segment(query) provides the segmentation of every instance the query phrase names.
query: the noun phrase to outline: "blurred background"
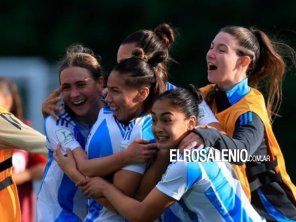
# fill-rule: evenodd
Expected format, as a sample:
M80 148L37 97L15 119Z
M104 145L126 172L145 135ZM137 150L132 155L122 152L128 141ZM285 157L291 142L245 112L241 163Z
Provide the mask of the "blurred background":
M53 88L58 86L57 62L61 59L67 47L74 43L81 43L89 47L102 57L104 69L106 74L110 71L115 63L117 50L122 40L129 34L139 29L152 29L161 23L166 22L175 27L177 34L175 43L172 48L171 54L178 64L172 64L170 81L177 85L185 85L191 82L201 87L207 83L207 78L205 56L212 40L219 29L226 25L254 26L264 31L274 38L282 40L296 48L296 1L259 0L184 0L180 1L172 0L151 0L147 1L131 0L90 0L86 1L72 0L55 0L47 1L28 0L24 1L2 1L0 9L0 76L6 76L16 81L21 91L23 102L25 106L25 117L31 120L35 128L43 133L43 119L40 111L42 102ZM274 130L280 144L286 160L286 164L292 180L296 183L296 170L294 160L296 141L293 137L295 132L295 124L294 115L296 111L296 106L293 100L294 93L293 88L296 83L296 70L292 69L287 73L283 86L283 102L279 117L274 122Z

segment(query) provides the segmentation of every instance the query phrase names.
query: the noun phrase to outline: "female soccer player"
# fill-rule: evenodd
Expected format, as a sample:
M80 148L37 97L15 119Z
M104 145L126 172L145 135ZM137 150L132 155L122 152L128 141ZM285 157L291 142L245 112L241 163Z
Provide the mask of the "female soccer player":
M258 214L251 205L243 191L238 179L234 176L233 171L229 164L225 162L201 162L203 161L192 162L180 156L181 161L170 164L155 188L140 202L123 194L121 191L111 184L99 177L90 178L87 184L83 186L83 190L86 195L91 195L96 192L101 192L111 203L115 209L129 221L152 221L158 217L167 208L177 201L182 210L180 221L265 221ZM198 110L197 101L201 101L201 97L197 92L193 86L189 90L180 88L175 89L171 91L167 91L159 96L154 103L152 108L153 130L155 137L156 143L160 151L164 150L177 149L180 142L197 124ZM166 221L172 221L174 218L162 218Z

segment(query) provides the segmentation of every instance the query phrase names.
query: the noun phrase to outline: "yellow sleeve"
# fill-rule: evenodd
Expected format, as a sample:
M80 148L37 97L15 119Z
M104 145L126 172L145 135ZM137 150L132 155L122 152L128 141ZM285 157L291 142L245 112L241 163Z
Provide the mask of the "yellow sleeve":
M26 150L30 152L43 154L47 154L46 143L46 138L44 135L28 126L23 123L13 115L0 109L0 149L9 149L14 148Z

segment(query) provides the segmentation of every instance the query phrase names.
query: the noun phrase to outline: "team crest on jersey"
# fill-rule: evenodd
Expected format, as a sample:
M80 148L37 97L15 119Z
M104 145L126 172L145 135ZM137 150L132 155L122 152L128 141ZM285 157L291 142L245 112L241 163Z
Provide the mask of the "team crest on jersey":
M59 129L61 130L57 130L56 133L57 137L59 142L63 144L66 144L70 142L74 139L74 137L71 131L67 129Z

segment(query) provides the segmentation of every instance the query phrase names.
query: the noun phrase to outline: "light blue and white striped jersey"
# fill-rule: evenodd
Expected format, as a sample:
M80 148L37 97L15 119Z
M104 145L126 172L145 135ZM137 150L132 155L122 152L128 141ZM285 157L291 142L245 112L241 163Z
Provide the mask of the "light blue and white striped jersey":
M250 221L255 222L264 221L251 205L244 192L239 182L236 178L235 174L229 163L223 162L179 162L171 163L168 167L160 182L156 186L158 190L178 201L168 209L161 220L165 222L184 221L197 221L201 222L206 221L248 222Z
M43 222L46 221L65 221L76 222L81 221L85 218L87 211L87 200L67 175L66 176L53 158L53 151L60 142L62 146L62 152L66 154L66 148L70 148L72 150L78 147L85 147L85 143L90 130L89 126L80 124L71 117L68 113L64 112L60 116L59 120L55 120L50 116L45 119L45 130L47 138L47 147L49 151L47 164L44 173L40 189L37 198L37 221Z
M127 147L130 143L136 139L141 139L150 140L154 139L152 131L152 120L150 116L151 115L147 115L132 119L128 124L123 124L118 121L114 116L112 111L107 107L103 107L100 111L98 118L91 131L86 145L86 149L89 159L107 156L111 155ZM106 208L102 208L94 199L89 199L88 203L89 205L88 214L85 220L86 222L99 221L125 221L122 217L110 211ZM145 164L135 164L124 167L123 169L142 174L144 173L146 166Z

